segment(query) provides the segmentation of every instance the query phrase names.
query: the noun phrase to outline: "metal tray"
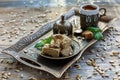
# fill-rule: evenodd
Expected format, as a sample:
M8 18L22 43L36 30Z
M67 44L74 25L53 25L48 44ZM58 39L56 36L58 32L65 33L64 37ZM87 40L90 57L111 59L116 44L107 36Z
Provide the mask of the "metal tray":
M34 49L34 47L35 43L39 41L41 38L42 37L46 37L46 35L48 36L52 34L51 30L52 30L53 23L57 20L61 19L59 18L55 20L48 23L47 23L43 26L36 32L31 35L24 37L21 39L15 44L7 48L2 51L3 52L12 56L17 60L22 63L30 67L40 70L45 71L53 75L58 78L60 78L67 69L80 58L82 54L86 49L97 41L98 40L93 40L95 39L88 41L84 40L80 41L80 48L78 52L79 52L78 54L73 57L69 58L65 60L55 60L47 59L42 57L38 54L39 52ZM64 14L66 20L74 16L79 16L79 12L73 9ZM107 30L108 28L108 26L100 26L100 28L101 28L103 32Z

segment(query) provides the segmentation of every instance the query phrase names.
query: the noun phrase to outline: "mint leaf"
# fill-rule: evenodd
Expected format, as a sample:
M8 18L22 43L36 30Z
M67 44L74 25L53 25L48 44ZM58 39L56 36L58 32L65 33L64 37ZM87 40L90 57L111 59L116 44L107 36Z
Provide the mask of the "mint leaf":
M40 43L36 43L35 48L40 49L44 46L44 43L42 42L38 42Z
M40 41L42 42L36 43L34 47L38 49L38 51L39 49L40 51L45 44L50 44L52 40L52 37L49 37L47 38Z
M52 40L52 37L48 37L48 38L42 40L43 43L48 44L46 43L50 44Z
M103 39L103 37L102 32L98 32L94 34L94 38L97 40L99 40Z
M36 44L35 47L40 47L44 46L44 43L42 42L40 42Z
M101 32L101 29L97 27L87 27L87 30L89 30L94 33L99 32Z

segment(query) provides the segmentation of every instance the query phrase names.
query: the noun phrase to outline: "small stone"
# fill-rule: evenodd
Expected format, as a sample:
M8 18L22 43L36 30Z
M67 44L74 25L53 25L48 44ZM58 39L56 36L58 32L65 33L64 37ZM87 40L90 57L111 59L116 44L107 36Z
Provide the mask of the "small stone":
M117 42L119 42L119 40L114 40Z
M43 15L39 15L36 17L41 18L45 18L46 16L46 14L41 14Z
M77 75L76 78L76 80L83 80L81 75Z
M101 42L100 46L104 46Z
M23 50L25 54L26 53L29 52L25 49Z
M120 54L119 52L112 52L113 55L116 56L119 54Z
M53 11L47 10L46 9L45 14L50 13Z
M27 11L22 11L23 14L27 13Z
M106 51L108 49L105 47L102 49Z
M111 66L116 67L118 65L114 64L111 64Z
M99 48L98 47L97 52L100 52L102 50Z
M21 71L17 69L17 70L14 71L18 73Z
M102 57L105 58L106 58L105 54L102 54Z
M109 75L107 74L106 73L103 77L109 78Z
M119 78L120 76L120 72L116 75L118 75Z
M95 50L93 49L90 50L91 53L95 53Z
M8 70L8 67L4 67L4 70Z
M95 59L91 59L88 61L88 65L90 65L94 67L98 66L97 65Z
M100 56L97 52L96 56L99 57Z
M109 43L107 43L107 46L111 46L111 44Z
M38 28L40 26L36 25L35 28Z
M10 60L6 62L9 64L10 65L14 63L14 62Z
M112 41L111 37L110 40L111 41Z
M90 75L88 75L87 78L88 79L92 78L92 76Z
M94 59L97 60L95 59L99 59L99 57L95 57Z
M101 40L104 42L107 40L105 38Z
M76 64L75 66L77 69L81 69L80 65Z
M30 31L30 34L34 33L32 32L34 31Z
M113 80L118 80L118 78L113 78Z
M9 77L7 73L3 73L5 74L2 74L2 78L6 79L10 78Z
M80 58L76 61L79 62L81 61L81 58Z
M119 72L117 71L114 73L118 75Z
M12 37L10 36L6 37L9 39Z
M93 75L97 75L97 71L93 71Z
M106 72L109 70L107 69L103 70Z
M114 56L111 52L110 55L112 58Z
M25 31L27 30L23 27L17 28L21 31Z
M7 39L2 39L2 41L5 41Z
M29 30L32 31L34 31L34 29Z
M81 60L84 60L84 57L82 57Z
M116 62L114 60L110 60L109 63L112 64Z
M106 59L102 57L101 56L101 60L104 61Z
M17 31L18 29L19 28L14 28L13 31Z
M2 70L1 75L4 75L6 73L3 71Z
M112 70L112 68L109 68L109 70Z
M118 59L120 59L120 53L118 56Z
M101 67L96 67L95 69L102 77L106 77L104 76L106 75L104 70L102 69L99 68Z
M19 37L16 35L15 38L16 39Z
M9 40L9 42L12 42L12 40Z
M20 78L23 78L25 76L22 74L21 73Z
M4 59L0 59L0 63L3 63L4 61Z
M57 11L55 14L58 15Z
M37 80L35 77L31 77L27 80Z
M8 76L11 76L11 74L12 73L8 72Z
M86 65L92 66L91 60L90 62L89 59L86 63L88 64Z

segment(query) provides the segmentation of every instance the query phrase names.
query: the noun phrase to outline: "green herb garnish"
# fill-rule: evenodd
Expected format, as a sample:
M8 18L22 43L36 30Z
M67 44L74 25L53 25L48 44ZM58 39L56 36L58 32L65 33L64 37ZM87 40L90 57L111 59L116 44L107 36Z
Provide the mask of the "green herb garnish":
M38 51L39 49L40 51L45 44L50 44L52 40L52 37L49 37L45 39L40 40L42 41L37 43L36 43L34 47L38 49Z
M97 27L87 27L87 30L89 30L94 33L99 32L101 32L101 29Z
M93 31L94 37L96 40L100 40L103 39L102 30L100 28L96 27L87 27L87 30L90 30L92 33Z
M46 44L50 44L52 39L52 37L48 37L48 38L42 40L43 43Z
M100 40L103 39L103 36L101 32L96 32L98 33L95 33L94 37L96 40Z

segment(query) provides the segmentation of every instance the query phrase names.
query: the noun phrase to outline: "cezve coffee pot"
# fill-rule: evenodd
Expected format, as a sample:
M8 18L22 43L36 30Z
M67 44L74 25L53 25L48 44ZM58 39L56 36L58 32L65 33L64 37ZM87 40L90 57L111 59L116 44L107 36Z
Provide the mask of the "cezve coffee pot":
M53 34L64 34L70 37L72 37L73 29L73 27L71 23L65 20L63 14L61 17L61 20L56 21L53 25Z

